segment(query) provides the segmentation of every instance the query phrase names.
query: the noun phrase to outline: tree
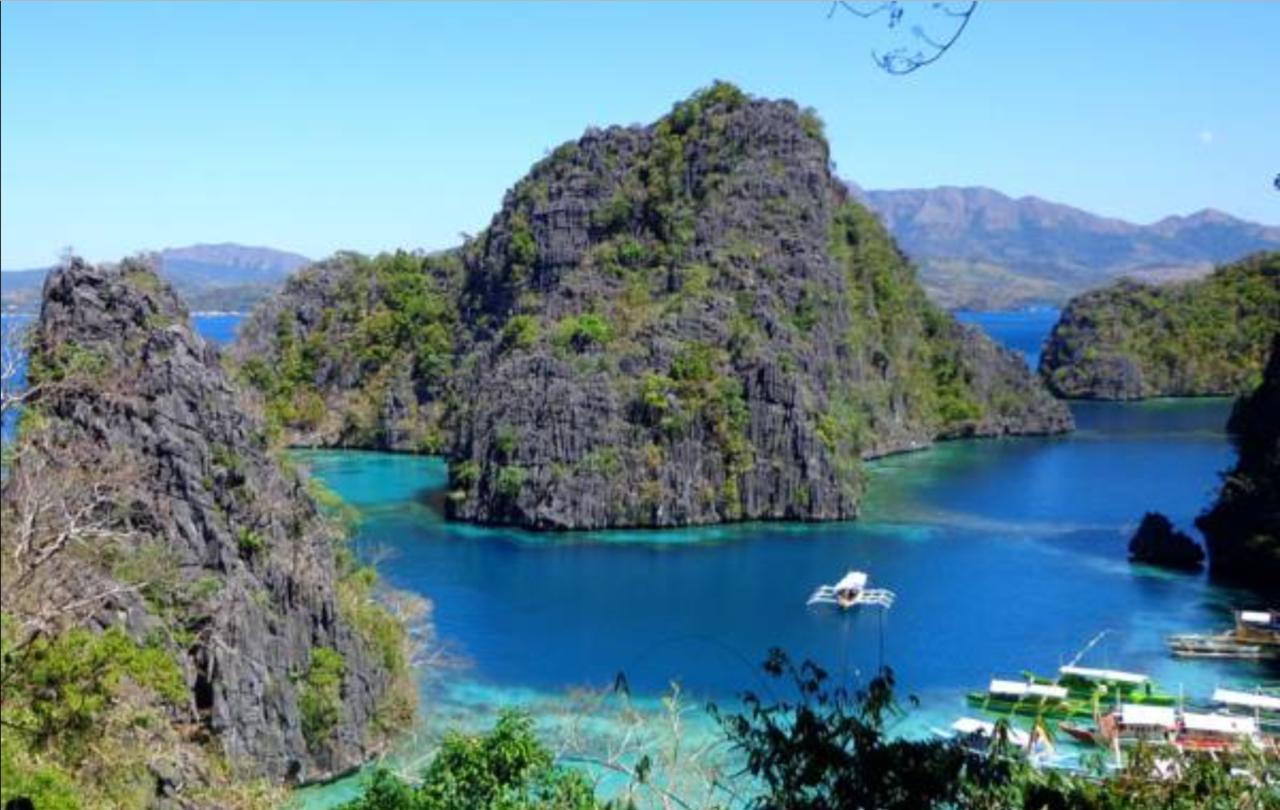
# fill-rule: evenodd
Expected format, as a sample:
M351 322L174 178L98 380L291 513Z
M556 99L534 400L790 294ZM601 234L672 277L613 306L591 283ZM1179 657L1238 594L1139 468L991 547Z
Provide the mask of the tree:
M872 51L872 59L880 68L893 75L904 75L937 61L954 45L964 31L977 8L977 2L958 3L936 2L928 4L906 4L896 0L867 5L839 0L835 0L830 7L828 19L841 10L864 20L883 16L888 22L888 29L896 35L904 31L909 32L908 44L900 44L883 52Z

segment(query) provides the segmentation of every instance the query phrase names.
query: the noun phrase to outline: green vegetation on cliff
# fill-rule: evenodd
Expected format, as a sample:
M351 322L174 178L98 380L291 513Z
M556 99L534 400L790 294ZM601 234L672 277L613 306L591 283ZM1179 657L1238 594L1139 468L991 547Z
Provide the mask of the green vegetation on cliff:
M266 421L273 432L285 432L294 443L392 448L438 452L442 446L439 396L453 367L457 324L456 297L450 289L459 270L458 259L451 254L424 256L401 251L368 257L346 252L301 271L287 283L283 295L259 308L244 331L260 336L256 342L237 346L242 377L264 396Z
M28 338L29 375L18 435L6 447L0 506L0 720L4 728L2 798L27 797L39 807L140 807L158 799L175 806L264 807L278 803L280 786L345 771L380 749L411 720L414 706L404 626L373 594L374 579L347 548L336 502L266 447L263 423L246 413L241 391L229 383L218 352L195 335L173 290L141 262L95 268L75 259L49 277L41 316Z
M338 257L305 270L246 324L235 352L248 379L264 394L268 416L291 442L447 453L451 469L451 517L545 529L680 525L742 519L833 519L853 517L863 490L860 459L956 436L1055 432L1070 428L1070 416L1027 372L1021 361L928 303L912 268L880 223L833 178L820 119L792 103L758 100L723 82L684 99L650 127L594 129L554 150L510 190L488 228L452 253L439 256Z
M1127 281L1074 298L1054 328L1041 355L1040 373L1056 395L1070 398L1131 399L1150 397L1236 394L1258 385L1271 338L1280 328L1280 252L1260 253L1221 267L1204 279L1157 286Z

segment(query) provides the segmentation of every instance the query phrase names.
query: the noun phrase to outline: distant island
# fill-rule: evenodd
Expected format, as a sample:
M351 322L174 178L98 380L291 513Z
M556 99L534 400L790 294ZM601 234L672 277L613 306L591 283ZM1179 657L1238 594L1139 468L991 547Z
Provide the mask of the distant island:
M401 253L369 258L343 254L300 273L244 325L234 352L274 424L295 443L444 451L450 462L449 514L456 519L547 529L674 526L746 519L830 520L855 517L864 486L860 460L953 437L1056 433L1072 428L1071 416L1028 371L1020 357L929 303L911 265L879 222L831 174L827 142L817 115L790 102L759 100L721 82L680 103L650 127L594 129L557 149L511 189L488 229L455 251L432 257Z
M156 255L161 275L173 285L191 311L220 312L246 312L279 288L290 274L310 261L306 256L265 247L253 247L230 243L194 245L157 251ZM51 268L26 270L5 270L2 275L3 292L0 296L0 309L7 313L33 314L38 308L42 285Z
M1280 250L1280 227L1247 222L1210 208L1188 216L1170 216L1149 225L1140 225L1029 196L1015 199L985 187L942 187L927 189L865 190L852 185L853 194L878 213L901 247L921 267L921 280L932 299L946 308L993 310L1062 305L1073 296L1124 277L1151 283L1189 279L1207 274L1214 266L1257 251Z
M1259 383L1272 337L1280 330L1280 252L1261 253L1224 266L1203 279L1157 286L1127 280L1077 297L1065 308L1047 340L1040 359L1040 373L1057 397L1126 400L1165 396L1236 395Z

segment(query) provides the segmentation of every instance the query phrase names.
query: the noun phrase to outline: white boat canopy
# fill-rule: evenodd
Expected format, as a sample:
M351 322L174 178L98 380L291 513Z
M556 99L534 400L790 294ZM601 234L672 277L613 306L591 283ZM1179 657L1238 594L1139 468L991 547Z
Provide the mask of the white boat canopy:
M1252 735L1256 733L1256 724L1252 718L1218 714L1184 713L1182 717L1184 728L1188 731L1207 732L1240 736Z
M1176 713L1173 707L1135 704L1123 704L1120 709L1119 719L1121 723L1127 726L1133 726L1156 727L1170 729L1176 727Z
M860 571L848 571L832 588L838 591L851 590L855 591L864 589L868 581L868 575Z
M1280 697L1219 688L1214 691L1213 696L1214 702L1232 706L1243 707L1268 711L1280 711Z
M1143 674L1116 670L1100 669L1070 665L1064 665L1059 670L1062 675L1070 675L1091 680L1132 684L1136 685L1146 683L1150 680L1149 676Z
M864 571L848 571L835 585L819 585L807 600L807 605L824 604L833 604L845 609L858 605L866 605L890 608L897 596L888 589L867 588L868 576Z
M1246 610L1239 613L1241 621L1253 624L1269 625L1272 621L1272 613L1268 611L1250 611Z
M994 679L990 682L989 689L990 694L1017 697L1045 697L1057 699L1066 699L1069 691L1064 687L1007 680Z

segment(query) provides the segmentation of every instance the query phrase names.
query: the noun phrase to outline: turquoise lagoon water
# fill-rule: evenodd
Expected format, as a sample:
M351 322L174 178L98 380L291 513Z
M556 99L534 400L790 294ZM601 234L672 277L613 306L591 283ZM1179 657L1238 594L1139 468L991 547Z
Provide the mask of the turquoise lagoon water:
M424 734L405 754L422 756L443 727L485 728L502 706L524 706L552 737L574 716L570 696L579 688L607 688L622 671L641 704L650 708L675 680L695 707L708 699L730 707L743 689L769 692L758 666L772 645L817 661L848 681L863 682L883 662L894 668L902 691L920 697L920 707L899 722L898 733L924 735L966 713L964 692L1027 669L1049 674L1097 634L1108 631L1083 662L1152 672L1165 688L1204 696L1216 686L1276 680L1278 673L1255 663L1178 662L1167 656L1161 639L1170 632L1214 629L1230 623L1232 605L1256 604L1261 596L1214 586L1202 575L1173 574L1128 564L1126 542L1145 509L1161 510L1188 530L1233 456L1223 430L1230 402L1210 399L1126 404L1075 405L1079 431L1067 437L956 442L875 462L863 518L840 524L755 524L674 531L548 535L448 524L437 510L445 477L444 464L432 458L345 452L301 452L302 463L363 512L359 543L392 586L430 597L439 641L461 664L423 677ZM815 585L833 581L850 568L869 571L874 585L894 589L899 600L887 614L866 610L844 614L804 607ZM323 807L357 789L352 780L302 794L309 806ZM622 735L623 727L588 709L599 747ZM696 712L686 722L705 737L710 722Z

